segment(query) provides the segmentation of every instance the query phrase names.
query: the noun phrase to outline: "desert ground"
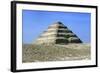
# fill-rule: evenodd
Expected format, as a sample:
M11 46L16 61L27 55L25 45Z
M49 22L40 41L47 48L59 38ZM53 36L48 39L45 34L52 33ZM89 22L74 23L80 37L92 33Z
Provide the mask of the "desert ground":
M34 62L38 62L53 61L64 61L79 60L87 60L91 59L91 49L90 44L86 43L82 43L80 44L69 44L65 45L53 44L49 45L51 44L45 44L47 45L43 44L45 45L35 44L23 44L22 53L22 61L23 63Z

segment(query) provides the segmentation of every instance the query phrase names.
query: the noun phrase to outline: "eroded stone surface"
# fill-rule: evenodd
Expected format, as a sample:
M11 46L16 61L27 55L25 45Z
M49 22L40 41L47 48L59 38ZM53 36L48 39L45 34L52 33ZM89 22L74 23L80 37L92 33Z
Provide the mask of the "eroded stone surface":
M82 42L77 35L73 33L69 28L68 30L68 26L67 28L62 22L57 22L49 26L47 30L42 33L38 38L39 39L35 39L37 40L33 43L38 44L62 44L75 43L82 43Z

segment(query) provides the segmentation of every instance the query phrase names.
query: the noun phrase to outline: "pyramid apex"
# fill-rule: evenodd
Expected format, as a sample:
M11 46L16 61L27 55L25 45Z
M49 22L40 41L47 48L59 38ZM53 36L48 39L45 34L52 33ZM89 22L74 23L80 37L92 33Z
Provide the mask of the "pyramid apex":
M64 26L64 25L61 21L57 21L55 22L50 26Z
M53 27L57 28L60 27L64 28L62 27L67 28L62 22L58 21L56 23L55 21L52 25L48 26L51 28L51 27L55 28Z
M64 24L62 22L58 21L56 22L54 23L56 24Z

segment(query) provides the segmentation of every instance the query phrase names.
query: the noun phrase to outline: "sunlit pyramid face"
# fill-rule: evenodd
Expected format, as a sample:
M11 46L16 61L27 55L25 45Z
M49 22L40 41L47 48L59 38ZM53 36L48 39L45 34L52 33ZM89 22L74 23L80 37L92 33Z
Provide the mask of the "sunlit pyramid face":
M59 22L56 22L50 25L47 30L42 33L38 38L39 39L36 39L35 43L38 44L62 44L75 43L82 43L82 42L78 37L77 35L72 32L72 31L67 28L69 27L66 27L63 23L58 21Z

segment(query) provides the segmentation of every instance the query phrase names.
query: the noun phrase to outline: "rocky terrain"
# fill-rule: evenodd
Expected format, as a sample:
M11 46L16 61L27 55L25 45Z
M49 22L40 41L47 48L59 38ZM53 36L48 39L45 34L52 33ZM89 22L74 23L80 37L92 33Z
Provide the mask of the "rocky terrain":
M43 44L45 45L33 44L25 44L23 45L22 54L22 59L23 63L32 62L38 62L53 61L62 61L77 60L86 60L91 59L91 54L90 50L91 52L90 47L91 49L90 44L86 44L82 43L80 44L69 44L65 45L51 44L52 45L48 44L49 45L45 44L47 45Z

